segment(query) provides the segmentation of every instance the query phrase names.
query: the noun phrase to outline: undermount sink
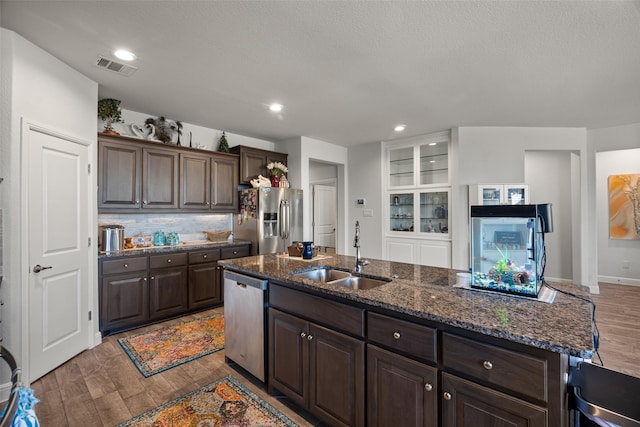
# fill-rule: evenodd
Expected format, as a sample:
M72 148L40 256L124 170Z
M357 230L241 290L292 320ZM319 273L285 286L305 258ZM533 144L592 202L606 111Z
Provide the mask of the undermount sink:
M316 269L292 274L297 277L306 278L312 280L358 290L363 290L372 289L391 281L391 279L383 278L374 278L357 275L353 275L347 271L323 268Z
M350 277L351 275L349 272L340 270L321 268L294 274L295 276L307 278L311 280L323 282L330 282Z

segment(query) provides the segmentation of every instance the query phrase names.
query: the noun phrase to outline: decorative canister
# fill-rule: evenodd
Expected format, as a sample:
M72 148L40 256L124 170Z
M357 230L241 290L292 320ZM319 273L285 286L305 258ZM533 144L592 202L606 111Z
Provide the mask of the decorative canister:
M106 252L117 251L122 250L124 246L124 226L120 225L102 225L102 231L101 235L102 245L102 250Z
M302 252L302 258L305 259L312 259L313 257L313 242L302 242L303 247Z

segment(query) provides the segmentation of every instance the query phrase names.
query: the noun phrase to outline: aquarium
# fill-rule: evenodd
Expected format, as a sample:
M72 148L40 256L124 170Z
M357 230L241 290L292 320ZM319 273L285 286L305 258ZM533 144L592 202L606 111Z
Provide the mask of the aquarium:
M551 204L531 205L471 206L471 287L537 298L543 283L546 258L544 239L544 234L552 231Z

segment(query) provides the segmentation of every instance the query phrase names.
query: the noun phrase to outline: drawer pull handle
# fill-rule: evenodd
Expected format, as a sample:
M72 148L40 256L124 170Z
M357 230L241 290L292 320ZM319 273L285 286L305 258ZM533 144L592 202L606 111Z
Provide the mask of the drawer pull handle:
M397 340L401 338L401 334L400 333L396 331L396 332L393 333L393 338Z
M446 400L451 400L452 396L449 392L444 392L443 394L443 398Z
M207 257L207 255L203 255L203 258L206 259Z
M428 383L426 383L424 387L426 391L432 391L433 387L432 384Z
M483 367L488 370L490 370L494 367L493 366L492 362L491 362L487 360L483 361Z
M306 337L306 333L305 332L301 332L300 336L304 339Z
M172 261L173 260L169 259L168 258L167 263L171 263Z
M310 333L307 337L307 338L310 342L313 338L313 337Z
M124 268L128 268L128 264L125 263L123 266Z
M233 251L233 254L236 255L239 253L237 251Z
M156 278L153 276L151 276L151 280L154 280Z

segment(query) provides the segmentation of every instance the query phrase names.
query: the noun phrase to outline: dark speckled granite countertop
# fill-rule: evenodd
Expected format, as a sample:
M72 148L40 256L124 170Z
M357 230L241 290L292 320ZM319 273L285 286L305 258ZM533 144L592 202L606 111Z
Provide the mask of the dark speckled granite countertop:
M370 264L364 267L363 273L374 276L390 277L397 275L391 282L370 290L356 290L292 276L290 272L311 269L320 266L329 266L352 270L355 264L355 258L351 256L335 255L328 259L307 261L293 258L280 258L275 255L263 255L219 261L226 269L277 280L299 287L376 307L380 307L401 313L556 352L590 359L594 351L591 318L591 307L588 302L558 292L552 304L521 297L515 297L497 293L455 288L457 270L439 268L378 260L369 260ZM568 283L553 283L553 287L587 297L589 288ZM505 312L508 319L505 323Z
M98 257L99 259L106 258L110 258L128 256L137 256L153 254L158 254L183 251L190 251L194 250L218 248L249 244L250 244L250 241L240 240L237 239L232 242L213 242L198 244L187 244L189 245L180 244L173 246L152 246L145 248L129 249L121 251L106 252L99 252Z

